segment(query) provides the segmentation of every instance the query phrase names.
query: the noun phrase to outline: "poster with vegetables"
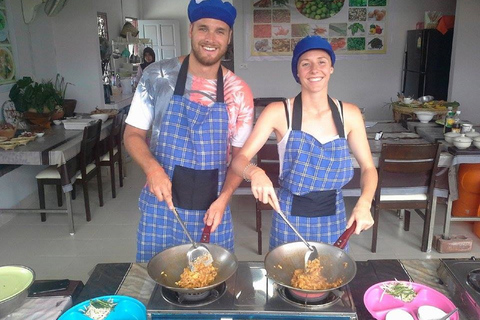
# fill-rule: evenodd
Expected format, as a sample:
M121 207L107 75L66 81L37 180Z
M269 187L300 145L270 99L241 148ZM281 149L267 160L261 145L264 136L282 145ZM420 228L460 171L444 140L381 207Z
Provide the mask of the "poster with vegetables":
M307 35L318 35L328 39L337 56L347 55L386 54L386 24L388 17L387 0L251 0L248 9L251 13L245 14L245 24L249 30L247 34L248 52L247 56L251 60L275 60L284 57L289 59L297 42Z
M9 27L7 21L7 17L5 5L4 1L0 0L0 85L11 83L15 82L15 64L12 50L12 46L9 37Z

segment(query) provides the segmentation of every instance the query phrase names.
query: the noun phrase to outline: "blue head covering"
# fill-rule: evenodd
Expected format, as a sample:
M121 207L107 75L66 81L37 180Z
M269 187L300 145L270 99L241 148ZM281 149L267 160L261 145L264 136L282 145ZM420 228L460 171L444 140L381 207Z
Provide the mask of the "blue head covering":
M191 0L188 6L188 16L191 23L203 18L210 18L219 20L225 22L232 29L237 14L236 10L231 3L220 0Z
M336 59L335 54L331 46L327 40L319 36L307 36L298 42L294 49L293 53L292 62L291 66L293 75L297 83L300 83L298 76L298 72L297 67L300 56L306 52L312 50L316 50L318 49L326 51L329 55L332 62L333 67Z

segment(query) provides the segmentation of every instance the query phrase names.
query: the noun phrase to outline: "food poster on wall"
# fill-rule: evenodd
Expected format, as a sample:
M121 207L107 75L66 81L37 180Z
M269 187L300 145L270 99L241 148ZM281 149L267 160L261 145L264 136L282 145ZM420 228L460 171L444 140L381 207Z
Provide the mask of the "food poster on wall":
M388 18L387 0L251 0L245 16L247 29L246 41L249 45L247 55L250 60L276 60L286 56L290 60L295 44L307 35L318 35L327 39L332 46L337 56L347 55L386 54L386 22Z
M15 82L15 64L13 56L12 47L9 36L9 27L7 19L6 9L4 0L0 0L0 85Z

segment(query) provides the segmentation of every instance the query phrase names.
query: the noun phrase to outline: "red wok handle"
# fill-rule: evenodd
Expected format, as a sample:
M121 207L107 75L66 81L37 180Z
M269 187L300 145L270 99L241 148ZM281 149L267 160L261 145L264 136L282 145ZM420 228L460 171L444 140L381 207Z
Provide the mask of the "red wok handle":
M341 249L342 249L346 246L347 242L352 234L355 232L356 226L356 221L354 221L352 225L341 235L333 245Z
M209 243L210 241L211 226L205 225L204 229L203 230L201 238L200 243Z

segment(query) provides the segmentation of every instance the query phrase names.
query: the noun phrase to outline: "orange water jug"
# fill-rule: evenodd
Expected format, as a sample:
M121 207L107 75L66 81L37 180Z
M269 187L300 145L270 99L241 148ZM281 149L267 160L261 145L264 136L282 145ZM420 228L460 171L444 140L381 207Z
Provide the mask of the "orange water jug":
M457 200L453 202L452 211L452 215L456 217L475 217L480 213L478 213L480 202L480 164L460 164L458 172L458 194L459 196Z

